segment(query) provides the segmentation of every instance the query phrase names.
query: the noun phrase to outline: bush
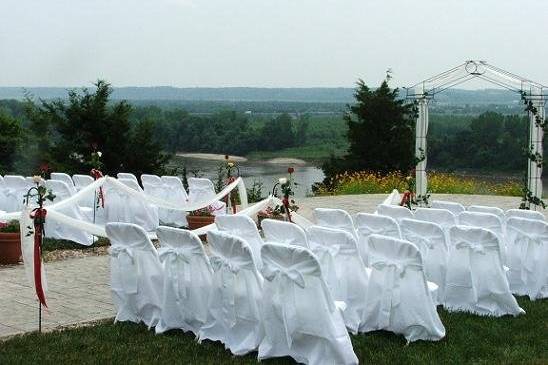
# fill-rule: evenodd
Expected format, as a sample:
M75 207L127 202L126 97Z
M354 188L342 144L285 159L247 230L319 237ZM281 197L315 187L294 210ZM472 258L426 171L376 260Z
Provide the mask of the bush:
M346 172L337 175L326 184L321 184L315 188L315 195L330 195L390 193L394 189L401 191L407 190L408 184L406 176L398 172L394 172L384 175L372 172L362 171L357 172ZM498 183L466 177L457 176L453 174L432 172L428 174L428 183L429 189L432 193L447 194L481 194L511 196L522 196L522 187L520 183L516 181L509 181Z

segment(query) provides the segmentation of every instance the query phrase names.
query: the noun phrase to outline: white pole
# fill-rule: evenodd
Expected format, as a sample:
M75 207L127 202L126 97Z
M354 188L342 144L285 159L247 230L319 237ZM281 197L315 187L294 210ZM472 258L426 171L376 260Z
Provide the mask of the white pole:
M417 198L425 196L427 191L427 180L426 171L427 161L426 157L427 149L427 145L426 141L428 126L428 103L425 95L423 94L418 100L418 116L416 124L416 133L415 156L419 158L424 155L425 159L418 163L416 167L416 194Z
M529 160L528 173L528 188L534 197L541 199L543 187L542 184L542 166L538 166L536 162ZM529 139L530 143L528 147L532 147L532 153L542 157L543 153L543 144L542 142L544 133L542 127L538 126L537 125L534 113L529 112L530 132ZM543 96L537 95L532 95L533 99L533 105L537 110L537 114L543 122L545 118L545 109ZM529 205L531 210L538 210L539 206L534 204L533 205Z

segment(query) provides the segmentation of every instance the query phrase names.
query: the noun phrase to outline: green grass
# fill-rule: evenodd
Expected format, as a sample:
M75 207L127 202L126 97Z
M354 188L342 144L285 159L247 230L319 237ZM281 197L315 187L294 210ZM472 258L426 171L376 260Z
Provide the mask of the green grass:
M518 317L489 318L462 313L449 313L440 309L440 315L446 328L446 338L438 342L418 342L406 345L404 338L387 332L376 332L352 336L354 349L361 363L384 364L548 364L548 300L532 302L522 297L517 300L528 314ZM144 326L127 323L112 324L109 320L93 326L66 330L40 335L35 333L14 337L0 344L0 364L38 363L49 364L67 364L71 363L88 364L113 363L164 364L257 364L256 353L238 357L232 356L221 344L205 341L199 345L192 335L174 331L161 335L155 335ZM287 364L294 363L289 358L265 360L265 364Z
M45 238L43 244L43 251L46 252L58 250L85 250L91 248L104 246L108 246L110 243L107 238L100 238L96 239L95 243L89 246L82 245L72 241L68 240L48 238Z

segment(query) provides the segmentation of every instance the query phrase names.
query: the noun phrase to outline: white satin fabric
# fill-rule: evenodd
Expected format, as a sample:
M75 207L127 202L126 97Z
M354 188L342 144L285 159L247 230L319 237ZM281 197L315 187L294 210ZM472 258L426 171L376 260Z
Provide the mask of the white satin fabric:
M505 265L507 261L506 256L507 249L506 244L506 237L504 231L503 222L496 214L477 212L472 212L466 211L458 215L458 224L460 225L483 228L492 231L498 238L500 247L499 252L501 259L501 264Z
M261 225L266 242L284 245L301 246L299 247L309 248L308 240L305 231L297 225L293 223L271 219L264 219L261 223Z
M87 175L73 175L72 179L74 182L74 186L77 193L82 190L86 187L92 184L94 180L91 176ZM93 192L87 195L78 201L78 205L92 209L96 206L97 201L97 197ZM104 217L104 212L102 214ZM94 220L92 218L90 221Z
M514 217L535 220L546 221L546 217L541 212L529 210L519 209L510 209L505 212L505 217L508 221L509 218Z
M263 329L260 314L260 305L262 297L263 279L257 270L253 257L251 249L247 243L241 239L223 232L209 231L207 236L211 251L210 261L214 271L208 309L208 321L201 329L199 335L200 341L207 339L214 341L220 341L235 355L242 355L256 350L263 336Z
M140 177L141 181L144 186L145 183L154 184L161 184L162 182L161 178L159 176L151 174L142 174Z
M155 326L161 318L163 279L163 270L156 250L144 230L135 224L125 223L107 223L106 232L112 246L110 247L111 287L114 305L117 311L115 322L120 321L143 322L150 328Z
M372 234L376 234L401 239L401 235L400 228L396 220L390 217L366 213L358 213L355 220L357 235L358 233L358 247L360 255L365 265L369 267L368 252L368 239Z
M319 263L313 254L307 249L302 247L273 244L266 244L262 247L261 254L264 264L262 271L265 280L262 298L262 318L265 334L260 344L258 356L260 360L275 357L290 356L299 363L317 365L358 364L358 360L353 351L351 341L341 316L324 281Z
M76 228L65 225L60 222L50 219L49 220L46 215L45 233L45 237L69 240L76 242L83 245L91 245L93 242L93 237L84 231ZM69 198L72 196L72 191L65 182L58 180L47 180L45 183L46 189L51 190L55 197L53 201L54 202L46 201L45 206L46 210L50 204L51 205ZM85 221L84 214L81 207L77 205L72 205L56 210L60 213L77 220Z
M450 249L447 269L444 306L451 311L463 311L490 316L517 315L525 313L518 305L517 301L511 294L508 281L504 272L499 253L500 249L499 239L493 232L482 228L466 226L455 226L450 231Z
M446 201L435 200L433 201L432 202L431 207L437 209L444 209L448 210L456 216L461 213L465 211L466 209L463 205L459 203Z
M407 208L397 205L389 205L379 204L376 213L380 215L391 217L395 219L399 223L401 220L406 218L413 219L413 212Z
M472 212L487 213L496 215L498 217L504 222L505 217L505 213L504 212L501 208L488 206L474 205L472 205L467 208L467 211Z
M253 258L258 268L262 267L262 262L260 256L260 249L264 243L260 235L257 227L254 221L249 216L241 215L223 215L215 217L215 224L219 231L225 232L243 240L248 244L251 249L253 256Z
M346 308L343 313L343 317L347 328L354 334L358 332L363 314L368 285L369 275L359 254L355 238L349 233L343 230L317 226L313 226L307 229L310 247L322 265L322 270L325 266L328 280L328 285L335 300L345 302Z
M408 219L401 220L402 238L416 245L419 249L422 255L423 267L427 280L434 283L438 286L437 295L432 297L436 303L443 303L448 256L448 245L445 233L439 225L434 223Z
M330 228L339 229L347 232L357 239L357 234L354 228L354 224L352 218L349 213L345 211L340 209L320 208L315 208L313 214L317 225Z
M136 176L132 173L118 173L117 176L118 179L127 179L132 180L136 183L139 184L139 183Z
M76 189L73 181L70 175L66 174L67 173L52 172L50 175L50 180L62 181L66 184L71 193L72 196L76 193Z
M4 180L2 176L0 174L0 210L3 214L4 213L6 212L2 210L6 204L6 197L4 193Z
M378 330L385 330L404 335L408 342L423 340L437 341L445 336L445 329L437 313L435 304L429 290L423 268L422 258L420 252L416 246L407 241L379 235L372 235L369 239L370 262L372 270L370 278L363 321L360 332L366 332Z
M400 204L401 201L401 197L399 191L396 189L394 189L381 204L388 205L396 205Z
M188 201L188 196L180 178L176 176L162 176L161 178L162 182L167 188L169 192L170 196L169 200L183 207ZM167 215L166 219L170 222L175 225L182 226L187 226L187 222L186 218L187 212L167 209Z
M159 177L152 175L143 175L141 176L144 193L149 196L166 201L172 201L173 194L171 188L162 181ZM159 221L164 224L183 226L187 225L186 216L184 212L176 211L164 208L157 208ZM183 206L186 202L182 202Z
M132 223L143 227L147 232L154 231L159 225L158 208L130 194L107 181L105 192L105 214L106 222L117 222ZM137 192L142 192L142 190L134 180L130 179L119 179L118 181Z
M437 225L441 226L445 233L448 240L448 233L451 228L457 224L457 219L455 215L448 209L429 208L424 208L418 207L414 213L414 219L437 224Z
M9 213L12 212L19 212L23 210L24 205L24 197L27 192L29 188L28 184L23 176L7 175L4 178L4 183L3 194L5 197L4 203L1 209Z
M211 180L204 178L188 178L189 192L188 199L190 203L195 203L195 204L209 201L216 196L214 185ZM226 203L221 201L215 201L210 205L214 210L213 214L216 216L226 214Z
M509 270L507 274L511 291L516 294L521 295L527 295L532 300L546 298L548 297L548 223L540 220L533 220L515 217L512 217L507 220L506 227L508 250L508 262Z
M213 270L199 237L190 231L170 227L160 226L156 232L161 246L158 251L159 257L164 269L164 275L161 319L156 327L156 333L162 333L171 329L181 329L185 331L192 331L196 336L207 320L208 310L209 293L212 283Z

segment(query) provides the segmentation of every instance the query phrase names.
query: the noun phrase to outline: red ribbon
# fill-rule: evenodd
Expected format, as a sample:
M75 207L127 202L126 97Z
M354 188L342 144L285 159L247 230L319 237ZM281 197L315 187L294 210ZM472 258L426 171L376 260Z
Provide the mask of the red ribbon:
M225 198L225 203L228 204L228 200L230 196L230 202L231 202L233 214L236 214L236 200L232 193L230 191ZM236 180L234 177L230 176L228 179L227 184L228 185L232 183Z
M285 208L287 215L289 223L290 222L292 222L289 206L289 201L288 197L284 197L282 200L282 203Z
M402 199L400 203L400 207L401 206L407 205L410 201L411 197L411 192L409 191L405 191L407 192L404 192Z
M34 238L34 275L35 291L37 296L40 303L47 308L46 300L44 291L42 286L42 282L41 255L41 245L44 225L47 212L45 208L37 208L32 212L30 217L34 219L34 227L35 231Z
M96 180L102 177L103 177L103 173L99 170L97 169L93 169L90 171L90 175ZM99 194L98 198L101 204L101 207L104 208L104 197L103 190L102 186L100 187L99 188Z

